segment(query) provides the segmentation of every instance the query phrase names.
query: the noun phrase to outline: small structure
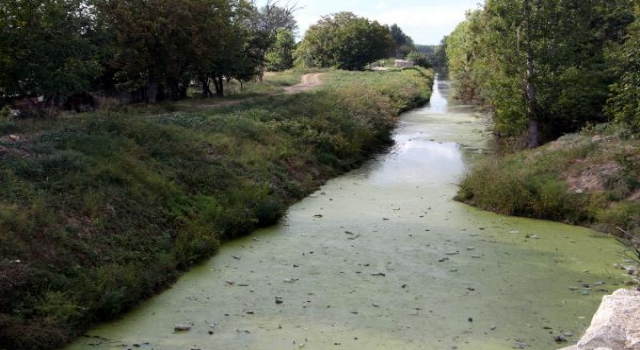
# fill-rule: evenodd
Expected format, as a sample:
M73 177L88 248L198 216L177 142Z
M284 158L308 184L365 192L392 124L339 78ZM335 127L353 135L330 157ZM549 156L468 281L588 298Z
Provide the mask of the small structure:
M396 59L395 62L394 66L397 68L407 68L412 67L414 66L414 62L410 60L404 60Z

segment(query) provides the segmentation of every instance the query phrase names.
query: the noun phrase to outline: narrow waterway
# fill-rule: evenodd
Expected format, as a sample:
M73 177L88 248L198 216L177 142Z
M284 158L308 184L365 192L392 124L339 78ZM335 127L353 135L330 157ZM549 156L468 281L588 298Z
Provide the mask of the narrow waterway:
M89 349L284 349L455 349L494 350L518 348L549 349L559 348L553 337L560 334L575 340L589 322L605 290L613 291L624 278L612 265L625 260L616 242L586 229L548 222L504 217L480 211L453 201L458 180L485 148L485 125L466 108L447 106L448 81L437 81L430 106L403 115L395 134L396 146L387 154L381 155L360 169L328 182L322 189L292 207L279 225L258 231L248 237L225 244L214 258L186 274L169 290L148 301L118 321L98 326L66 350ZM173 332L176 324L191 324L190 332Z

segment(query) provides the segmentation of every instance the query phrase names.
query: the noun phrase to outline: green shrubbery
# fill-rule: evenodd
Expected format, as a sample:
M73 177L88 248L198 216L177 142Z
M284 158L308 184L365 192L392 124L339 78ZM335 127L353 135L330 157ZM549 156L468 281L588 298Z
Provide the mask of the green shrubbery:
M60 346L94 322L117 315L170 283L180 272L214 253L221 241L242 235L257 227L272 224L284 214L288 205L316 189L324 180L357 166L374 151L389 144L389 136L398 112L427 101L433 76L426 71L417 69L399 72L346 74L331 73L324 90L293 96L273 96L213 111L179 112L154 118L121 112L96 113L91 116L48 120L16 120L13 132L21 138L15 141L5 136L0 139L0 271L0 344L7 349L45 349Z
M624 138L625 130L617 126L611 126L595 134L589 130L578 135L568 135L549 145L533 151L527 151L501 158L491 157L479 162L463 180L457 198L481 208L508 215L514 215L561 221L574 224L591 225L606 232L619 234L623 231L640 238L640 205L638 196L640 189L639 144L637 140Z

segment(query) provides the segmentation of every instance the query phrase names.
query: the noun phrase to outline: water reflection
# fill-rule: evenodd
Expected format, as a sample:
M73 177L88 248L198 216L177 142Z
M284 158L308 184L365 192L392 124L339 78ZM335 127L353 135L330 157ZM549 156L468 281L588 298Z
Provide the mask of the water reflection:
M448 110L448 99L449 95L450 83L446 81L439 80L439 76L436 75L433 92L429 103L427 109L424 110L425 113L438 114L445 114Z

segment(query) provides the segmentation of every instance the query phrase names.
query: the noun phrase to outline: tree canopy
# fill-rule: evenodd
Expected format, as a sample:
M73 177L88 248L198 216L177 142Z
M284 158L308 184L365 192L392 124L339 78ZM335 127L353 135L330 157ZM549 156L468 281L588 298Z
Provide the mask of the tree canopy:
M456 83L457 98L484 103L494 108L495 134L532 147L568 132L574 131L589 123L605 121L603 110L609 94L609 86L619 78L620 73L607 67L612 63L607 59L610 48L625 41L625 29L633 20L633 8L630 0L598 0L587 2L576 0L487 0L484 9L469 13L466 20L446 39L446 50L450 72Z
M91 10L83 0L13 0L0 3L0 94L6 96L18 96L31 97L44 95L49 99L82 91L99 71L99 65L96 59L96 46L92 43L90 35L93 29L91 20L92 16Z
M394 49L394 42L389 29L376 21L372 21L349 12L343 12L326 16L308 29L297 51L297 60L306 66L317 67L335 67L348 70L363 70L366 65L376 60L388 57Z
M7 100L39 96L60 105L67 96L90 90L116 93L120 91L132 92L137 98L152 102L163 98L177 99L185 97L190 83L196 81L201 82L204 96L212 96L208 84L213 83L217 96L223 96L223 82L228 79L249 80L262 74L267 52L278 42L278 33L282 29L292 33L298 28L292 13L297 9L288 3L282 5L277 1L269 1L260 9L250 0L16 0L1 2L0 7L0 100Z
M402 30L397 24L393 24L389 29L390 33L395 45L395 54L396 58L404 58L410 53L417 50L412 38L405 34Z

